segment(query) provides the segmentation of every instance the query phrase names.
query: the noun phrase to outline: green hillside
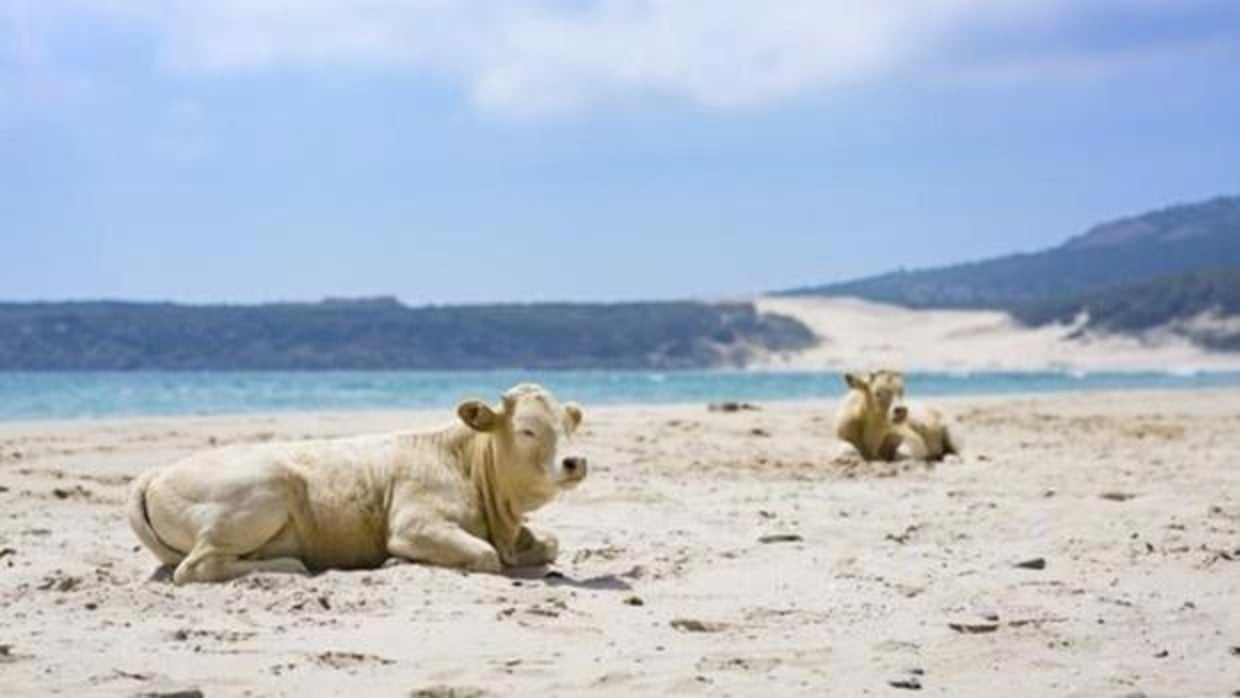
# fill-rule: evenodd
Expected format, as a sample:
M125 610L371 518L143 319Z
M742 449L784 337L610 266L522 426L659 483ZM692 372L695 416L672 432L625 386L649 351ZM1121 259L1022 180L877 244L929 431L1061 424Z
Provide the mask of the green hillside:
M917 271L899 271L854 281L790 290L787 295L851 296L912 307L1014 308L1019 305L1092 292L1119 285L1208 268L1240 264L1240 197L1221 197L1209 201L1178 206L1098 225L1085 233L1049 250Z
M758 313L750 303L707 304L694 302L501 305L409 308L390 298L357 301L241 306L105 302L0 304L0 370L109 369L310 369L695 368L744 364L755 352L796 350L814 344L814 335L801 323L783 316Z
M1213 269L1163 277L1154 280L1124 285L1102 291L1026 304L1013 309L1013 315L1026 324L1041 325L1053 322L1071 322L1083 312L1088 316L1088 328L1101 331L1133 334L1161 328L1186 336L1201 345L1221 350L1240 350L1240 266L1221 269ZM1209 322L1210 318L1234 318L1229 322Z

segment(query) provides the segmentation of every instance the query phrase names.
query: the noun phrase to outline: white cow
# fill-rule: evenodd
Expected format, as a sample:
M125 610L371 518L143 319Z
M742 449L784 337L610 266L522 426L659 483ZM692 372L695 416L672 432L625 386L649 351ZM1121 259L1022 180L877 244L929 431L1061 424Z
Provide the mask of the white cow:
M845 461L858 457L868 461L891 461L900 458L935 461L961 453L959 436L938 410L930 407L911 406L905 402L905 380L902 371L880 370L866 375L845 373L845 381L849 389L838 409L835 421L838 460Z
M141 475L131 488L128 519L139 539L165 564L176 565L173 582L222 581L254 571L299 572L324 569L377 567L391 557L477 571L499 572L506 566L542 565L554 561L559 549L554 536L534 534L524 523L525 514L546 504L560 491L576 486L587 474L584 457L557 458L557 448L582 422L582 410L574 404L559 405L547 390L528 383L507 391L498 410L479 400L467 400L456 408L462 424L423 434L407 432L325 440L233 446L202 453Z

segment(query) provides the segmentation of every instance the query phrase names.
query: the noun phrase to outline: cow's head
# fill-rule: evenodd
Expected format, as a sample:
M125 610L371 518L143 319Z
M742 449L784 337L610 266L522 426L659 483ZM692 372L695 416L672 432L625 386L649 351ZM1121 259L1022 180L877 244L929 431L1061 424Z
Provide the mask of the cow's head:
M905 386L904 375L901 371L887 370L877 370L865 376L851 373L845 374L845 381L850 389L859 391L865 395L868 412L881 415L896 424L907 418L908 410L904 400Z
M512 485L527 491L532 497L540 493L550 496L558 490L572 488L587 475L587 458L571 452L562 457L558 454L583 420L582 409L574 403L560 404L546 389L534 384L521 384L510 389L502 398L502 406L498 411L480 400L468 400L460 404L457 411L461 420L472 429L493 435L497 448L497 458L501 476Z

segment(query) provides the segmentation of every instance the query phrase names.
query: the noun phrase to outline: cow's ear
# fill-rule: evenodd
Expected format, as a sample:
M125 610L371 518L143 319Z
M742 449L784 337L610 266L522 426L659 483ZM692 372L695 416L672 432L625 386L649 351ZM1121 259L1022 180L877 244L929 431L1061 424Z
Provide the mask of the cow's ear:
M868 381L863 377L853 373L845 373L844 378L847 386L853 389L864 390L868 390Z
M457 409L457 414L466 425L479 432L487 432L496 428L500 421L498 415L484 401L474 399L462 402Z
M565 411L569 419L572 429L575 430L581 423L584 417L583 409L575 403L569 402L564 407Z

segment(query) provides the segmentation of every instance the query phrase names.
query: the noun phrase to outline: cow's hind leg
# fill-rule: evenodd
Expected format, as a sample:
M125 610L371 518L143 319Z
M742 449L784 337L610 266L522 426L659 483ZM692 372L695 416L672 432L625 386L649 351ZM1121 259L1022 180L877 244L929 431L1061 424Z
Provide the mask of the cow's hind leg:
M261 506L248 507L215 523L200 533L190 553L178 566L173 575L173 582L178 585L193 582L213 582L229 580L252 572L275 572L308 574L308 570L304 563L294 557L285 557L249 560L246 556L258 551L263 545L279 534L290 520L286 507L264 501Z
M309 574L309 569L297 558L243 559L236 555L207 546L196 547L194 552L179 565L173 575L174 584L183 584L191 582L214 582L230 580L254 572L267 572Z
M890 448L890 456L886 460L910 459L920 461L924 461L929 458L930 452L924 439L916 431L906 426L904 426L898 430L898 438L884 445L885 450Z

